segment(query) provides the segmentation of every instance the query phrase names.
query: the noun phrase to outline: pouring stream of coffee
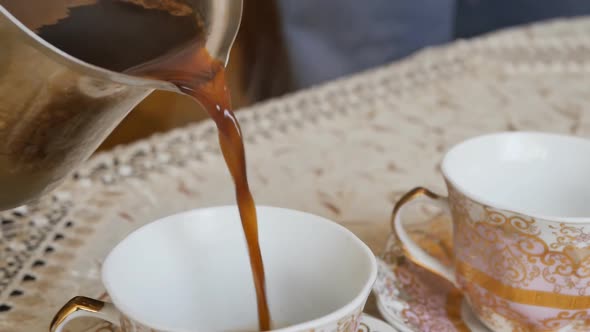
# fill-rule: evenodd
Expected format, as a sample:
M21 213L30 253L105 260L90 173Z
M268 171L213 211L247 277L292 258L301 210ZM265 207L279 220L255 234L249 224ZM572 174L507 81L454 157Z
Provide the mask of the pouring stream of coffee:
M161 59L127 70L129 74L153 78L170 82L174 84L184 93L193 97L205 107L218 128L220 146L228 168L233 178L242 225L246 238L255 285L257 297L260 330L265 331L270 330L270 317L266 297L264 268L258 239L257 218L255 204L249 188L247 176L245 150L241 130L237 119L231 110L230 101L230 94L227 88L225 77L225 69L222 63L211 58L205 48L198 44L194 44L186 48Z
M258 238L257 218L255 204L248 185L245 150L240 126L231 109L230 94L227 88L223 63L211 57L204 47L204 36L198 15L174 4L185 3L174 0L161 1L154 8L153 1L133 0L111 0L83 1L75 1L76 6L69 8L64 18L60 18L54 23L35 28L39 36L71 55L94 65L136 76L146 77L169 82L177 86L181 92L192 97L204 106L217 125L221 149L234 183L239 211L246 239L256 293L259 327L263 331L270 330L270 317L266 296L264 268Z
M258 307L260 330L265 331L270 330L270 317L266 297L264 269L258 237L257 218L255 204L249 188L247 176L245 150L241 130L237 119L231 109L230 100L230 94L227 88L225 77L225 69L222 63L211 58L205 48L197 43L182 50L152 62L127 70L128 74L153 78L170 82L174 84L184 93L191 96L205 107L218 128L220 145L225 160L234 182L236 195L243 229L246 237L251 266L256 290Z

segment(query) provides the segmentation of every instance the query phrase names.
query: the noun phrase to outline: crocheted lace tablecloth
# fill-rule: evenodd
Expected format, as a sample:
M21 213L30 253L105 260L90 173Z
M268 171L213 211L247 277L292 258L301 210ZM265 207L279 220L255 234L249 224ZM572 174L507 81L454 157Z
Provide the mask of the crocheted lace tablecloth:
M381 250L389 232L388 218L392 205L401 194L416 185L427 185L444 194L445 190L439 171L440 158L448 147L469 137L495 131L538 130L590 136L590 19L555 21L503 31L476 39L425 50L406 60L251 107L238 113L246 139L251 184L257 203L299 209L328 217L349 227L377 252ZM38 203L0 214L0 332L28 332L47 331L52 316L74 294L104 299L106 295L100 281L100 262L115 244L139 226L160 217L191 208L234 203L234 194L230 177L223 164L213 123L206 121L99 155L89 161L55 192ZM68 331L116 331L108 323L86 320L70 327Z

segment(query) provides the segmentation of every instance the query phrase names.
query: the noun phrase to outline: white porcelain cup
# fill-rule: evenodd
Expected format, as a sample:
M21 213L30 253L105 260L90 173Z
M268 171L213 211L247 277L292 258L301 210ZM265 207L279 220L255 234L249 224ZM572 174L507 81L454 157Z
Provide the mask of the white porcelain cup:
M114 248L104 262L102 279L113 304L82 297L74 298L60 310L51 326L51 332L63 332L67 322L79 317L99 317L120 326L123 332L259 331L255 291L244 237L237 207L227 206L194 210L158 220L135 231ZM289 332L304 331L356 331L361 313L376 277L376 261L370 249L352 233L340 225L318 216L298 211L271 207L258 207L259 237L266 273L268 300L272 321L273 331Z

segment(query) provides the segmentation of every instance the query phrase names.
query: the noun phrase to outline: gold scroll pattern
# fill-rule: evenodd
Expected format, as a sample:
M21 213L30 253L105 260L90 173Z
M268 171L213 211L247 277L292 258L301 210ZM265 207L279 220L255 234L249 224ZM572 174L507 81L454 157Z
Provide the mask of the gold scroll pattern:
M459 332L466 332L470 331L462 319L461 314L461 304L463 296L452 284L406 258L400 242L395 237L391 237L383 255L384 261L378 270L378 280L375 291L386 311L416 331ZM447 216L439 215L432 218L426 218L422 223L412 223L407 225L408 234L420 247L447 266L451 266L453 262L452 252L453 250L451 221Z
M533 331L556 331L566 326L573 328L590 328L590 235L583 226L539 220L529 217L488 207L468 199L449 184L449 194L454 223L454 239L458 279L478 315L488 323L498 316L508 320L517 332ZM547 311L551 316L539 318L532 318L536 306L555 309Z

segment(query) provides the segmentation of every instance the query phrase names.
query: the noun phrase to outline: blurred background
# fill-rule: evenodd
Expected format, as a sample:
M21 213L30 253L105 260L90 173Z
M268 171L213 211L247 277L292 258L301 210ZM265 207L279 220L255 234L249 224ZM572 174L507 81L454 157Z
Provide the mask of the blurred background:
M270 98L404 58L425 47L447 43L459 38L468 38L506 27L555 18L590 14L590 1L586 0L373 0L367 1L345 0L244 0L244 13L241 27L230 58L228 73L233 102L236 109ZM100 149L108 149L120 144L129 143L157 132L165 131L207 118L206 113L190 99L168 92L155 92L130 113L103 145Z

